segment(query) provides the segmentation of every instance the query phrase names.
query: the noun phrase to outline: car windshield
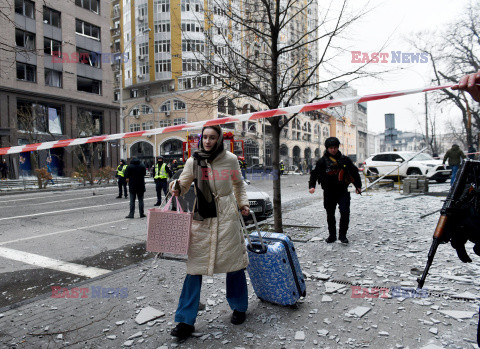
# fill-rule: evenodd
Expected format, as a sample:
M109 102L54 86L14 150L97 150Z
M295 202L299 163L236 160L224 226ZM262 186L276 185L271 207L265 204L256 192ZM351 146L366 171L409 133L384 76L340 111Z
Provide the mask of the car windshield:
M402 156L407 160L413 157L413 159L411 160L417 161L434 160L429 154L420 153L420 154L415 155L415 153L407 153Z

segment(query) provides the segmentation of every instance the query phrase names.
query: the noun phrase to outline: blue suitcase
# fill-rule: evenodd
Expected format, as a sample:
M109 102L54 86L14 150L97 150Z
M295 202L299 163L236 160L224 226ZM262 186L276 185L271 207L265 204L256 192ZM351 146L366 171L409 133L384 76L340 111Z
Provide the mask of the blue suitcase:
M306 293L306 286L305 282L293 243L289 237L283 234L267 232L260 232L260 237L258 234L259 229L257 224L257 231L247 236L246 243L249 259L249 263L247 270L254 290L256 294L261 300L282 305L294 305L300 297L305 297ZM256 221L253 215L255 224Z

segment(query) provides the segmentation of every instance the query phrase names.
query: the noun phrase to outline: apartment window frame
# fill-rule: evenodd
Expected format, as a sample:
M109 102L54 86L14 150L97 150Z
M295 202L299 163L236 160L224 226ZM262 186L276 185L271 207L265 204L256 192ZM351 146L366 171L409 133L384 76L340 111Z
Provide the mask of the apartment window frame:
M173 124L174 126L184 124L186 124L186 118L184 117L179 117L181 118L176 118L173 120Z
M171 51L171 42L172 41L164 39L166 40L155 40L154 45L154 53L170 53Z
M78 63L88 65L95 68L101 69L101 54L97 52L91 51L81 48L77 47L76 49L78 54L79 59Z
M82 92L84 92L98 95L102 95L102 81L85 77L79 76L77 74L77 91ZM87 80L92 83L94 83L97 85L92 85L92 91L89 91L85 89L79 89L79 80L82 80L83 78L84 82L87 82ZM95 90L98 90L98 92L95 92Z
M164 33L171 32L171 29L170 20L156 20L154 24L154 32L157 33Z
M169 59L165 60L159 60L155 61L155 72L158 73L167 72L171 72L171 60Z
M170 112L171 110L171 101L169 100L165 102L161 105L160 110L160 112Z
M45 78L45 86L57 87L58 88L63 88L63 72L52 69L45 68L45 74L44 72ZM46 82L50 79L46 77L48 73L52 74L53 76L56 72L59 76L59 80L58 78L59 84L60 85L50 84Z
M76 34L88 37L96 40L101 41L101 28L90 23L84 21L80 19L76 18L75 29ZM98 32L98 37L94 35L94 29ZM81 26L81 32L77 31L79 30L79 23Z
M16 77L18 81L22 81L29 82L37 83L37 67L38 66L16 61ZM23 78L19 78L19 69L21 66L23 73ZM34 78L32 79L28 79L29 76Z
M154 124L152 120L148 121L142 122L142 130L150 130L154 128Z
M44 37L44 54L57 57L61 57L62 53L62 43L59 41L46 37ZM48 41L48 46L47 44Z
M98 14L100 14L100 1L98 0L75 0L75 5L92 12ZM96 11L94 6L92 6L92 4L96 4Z
M27 0L15 0L14 5L15 14L16 13L28 18L35 19L35 4L33 1Z
M36 47L36 34L17 28L15 28L15 42L17 47L21 47L25 49L27 51L35 51ZM26 47L28 46L28 42L27 38L31 37L32 47ZM22 37L22 42L20 46L19 44L19 33L21 33Z
M138 45L138 54L139 56L143 55L144 56L148 56L149 54L149 44L147 43L142 43Z
M172 125L172 120L166 119L162 120L159 120L159 127L168 127Z
M170 12L170 4L169 0L155 0L154 5L154 13L165 13Z
M46 24L59 28L61 28L61 12L50 8L46 6L43 6L43 22ZM58 15L58 25L54 24L54 15Z
M180 100L176 99L174 99L173 104L173 110L185 110L186 108L186 103Z
M141 127L140 123L131 123L129 126L129 128L130 132L134 132L141 131Z

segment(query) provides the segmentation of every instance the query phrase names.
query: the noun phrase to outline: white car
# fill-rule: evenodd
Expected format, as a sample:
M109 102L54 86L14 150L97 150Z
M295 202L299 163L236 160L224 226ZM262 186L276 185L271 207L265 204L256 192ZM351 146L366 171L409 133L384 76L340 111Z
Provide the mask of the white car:
M258 221L264 220L272 216L273 212L273 204L268 194L268 193L261 191L254 187L250 185L250 181L244 180L246 187L246 193L248 198L251 211L255 212L255 215ZM184 211L192 211L195 198L194 189L194 184L192 183L189 191L184 195L186 196L179 197L180 204L181 204ZM181 173L182 173L183 169L178 169L169 181L174 180L179 178ZM249 216L245 218L245 222L250 222L251 217Z
M439 160L434 159L430 155L423 153L416 155L416 157L414 152L397 151L393 152L386 152L375 154L364 161L364 174L372 181L381 176L395 169L387 178L392 178L396 179L398 175L403 178L409 175L425 175L428 179L437 181L439 184L444 182L451 176L451 170Z

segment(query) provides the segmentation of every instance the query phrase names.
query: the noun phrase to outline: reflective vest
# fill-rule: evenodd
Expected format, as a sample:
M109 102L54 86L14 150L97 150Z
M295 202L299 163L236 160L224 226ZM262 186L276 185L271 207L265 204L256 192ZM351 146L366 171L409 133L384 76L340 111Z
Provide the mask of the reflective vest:
M160 171L158 167L158 162L155 166L155 174L154 179L166 179L168 178L168 174L166 170L166 164L164 163L160 169Z
M280 170L284 170L285 168L283 163L281 163L280 166Z
M119 165L117 168L117 175L121 177L125 177L125 171L127 167L127 165Z

